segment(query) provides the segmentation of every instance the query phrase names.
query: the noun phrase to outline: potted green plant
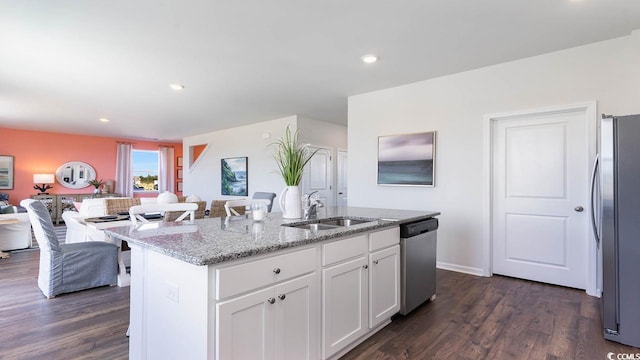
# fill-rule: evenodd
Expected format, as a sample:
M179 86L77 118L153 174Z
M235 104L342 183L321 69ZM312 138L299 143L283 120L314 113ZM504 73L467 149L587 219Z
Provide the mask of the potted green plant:
M301 145L298 141L298 135L299 131L292 132L290 124L285 131L285 136L272 144L275 149L273 155L278 167L278 172L284 180L286 186L281 193L279 202L283 213L283 218L289 218L293 219L302 217L300 188L299 187L302 177L304 168L317 151L312 151L305 145Z
M89 184L95 187L93 194L99 194L100 192L100 188L104 183L102 179L98 180L94 179L88 181Z

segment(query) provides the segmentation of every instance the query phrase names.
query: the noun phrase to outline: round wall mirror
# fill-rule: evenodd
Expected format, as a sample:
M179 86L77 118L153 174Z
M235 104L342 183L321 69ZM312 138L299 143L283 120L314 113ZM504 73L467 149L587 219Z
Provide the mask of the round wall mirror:
M56 178L59 183L65 187L73 189L80 189L89 186L88 181L96 179L96 173L93 167L84 162L72 161L64 164L59 167L56 172Z

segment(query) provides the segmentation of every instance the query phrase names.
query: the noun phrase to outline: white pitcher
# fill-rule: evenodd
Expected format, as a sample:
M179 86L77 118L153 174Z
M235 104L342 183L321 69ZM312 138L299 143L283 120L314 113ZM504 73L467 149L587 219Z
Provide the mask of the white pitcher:
M285 219L297 219L302 217L301 197L300 190L300 186L288 186L284 188L280 195L279 204L283 214L282 217Z

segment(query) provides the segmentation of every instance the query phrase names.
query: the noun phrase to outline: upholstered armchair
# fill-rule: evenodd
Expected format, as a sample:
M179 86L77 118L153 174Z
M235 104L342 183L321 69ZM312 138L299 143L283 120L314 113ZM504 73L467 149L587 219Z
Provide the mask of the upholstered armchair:
M39 200L25 199L20 204L27 209L35 237L40 247L40 256L38 280L38 286L47 298L52 298L59 294L77 291L107 285L115 285L117 281L117 265L118 247L114 244L103 242L90 242L67 244L59 244L57 239L49 212Z
M28 214L26 213L8 213L6 214L0 214L0 251L4 251L22 249L30 247L32 238L31 231L31 227Z

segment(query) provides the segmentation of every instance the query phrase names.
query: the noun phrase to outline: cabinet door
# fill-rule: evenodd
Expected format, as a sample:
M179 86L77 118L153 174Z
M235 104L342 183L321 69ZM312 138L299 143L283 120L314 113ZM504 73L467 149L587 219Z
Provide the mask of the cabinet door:
M275 340L274 345L274 359L290 359L294 360L313 359L318 357L318 323L320 315L317 275L313 273L281 284L275 287L276 302L274 318L275 322L273 330Z
M323 270L323 358L327 358L364 334L368 331L367 323L368 303L368 263L366 257L361 257L356 259L327 268Z
M274 291L272 287L267 289L256 292L217 304L216 309L216 336L217 354L216 359L271 359L273 352L273 308L275 304Z
M59 194L56 196L57 200L56 218L54 221L59 224L62 219L62 213L65 211L76 211L74 203L77 199L77 195L65 195Z
M369 326L373 328L399 311L400 307L400 281L399 244L390 248L369 254L370 262L369 313Z

